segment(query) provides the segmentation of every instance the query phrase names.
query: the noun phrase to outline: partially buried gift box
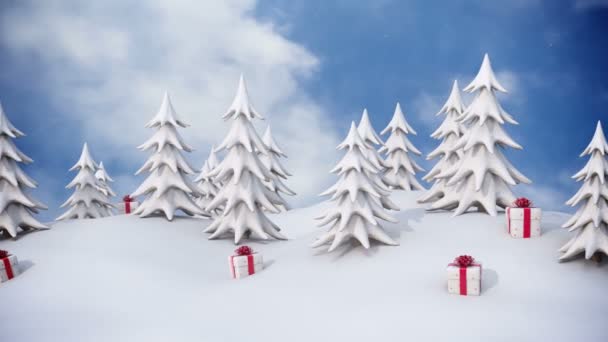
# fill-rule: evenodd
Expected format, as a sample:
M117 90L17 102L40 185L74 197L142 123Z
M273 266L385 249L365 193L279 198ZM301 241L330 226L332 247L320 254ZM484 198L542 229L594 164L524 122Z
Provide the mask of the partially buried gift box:
M263 269L263 259L261 254L253 251L253 249L248 246L241 246L235 250L235 255L229 256L229 264L231 272L233 278L237 279L240 278L247 277L256 273Z

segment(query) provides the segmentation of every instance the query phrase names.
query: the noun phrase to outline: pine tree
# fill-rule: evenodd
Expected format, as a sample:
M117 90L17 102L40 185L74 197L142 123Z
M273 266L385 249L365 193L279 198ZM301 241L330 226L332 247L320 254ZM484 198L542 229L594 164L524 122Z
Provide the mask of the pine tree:
M345 155L331 172L336 174L340 177L337 183L320 195L331 195L330 201L333 205L319 219L319 226L329 225L329 230L318 238L312 247L317 247L331 242L329 251L332 251L344 242L352 238L356 239L367 249L370 245L369 240L370 238L389 245L398 245L395 241L384 232L377 218L391 222L398 222L395 218L385 212L380 200L383 196L389 196L387 192L368 176L379 171L365 156L364 151L367 148L353 121L346 139L336 148L346 151Z
M103 162L100 162L97 170L95 173L95 178L98 180L99 186L103 193L110 198L116 196L116 194L111 187L109 183L114 181L108 174L104 166Z
M421 155L421 152L411 143L407 137L408 134L417 134L411 126L407 122L404 117L400 104L397 102L393 117L387 127L380 133L383 134L391 133L385 144L378 152L387 154L386 162L387 168L384 176L387 181L394 189L410 191L411 190L424 190L424 188L417 180L415 176L416 172L425 171L415 161L411 159L410 154Z
M116 196L116 194L110 186L108 182L114 182L114 180L109 176L104 167L103 162L100 162L97 170L95 173L95 177L98 183L98 187L108 198L111 203L111 198ZM107 207L109 215L114 215L113 211L114 205Z
M148 195L133 213L141 217L145 217L157 214L161 214L171 221L176 211L180 210L189 216L205 214L194 202L191 196L199 196L199 191L187 176L195 173L180 151L190 152L194 150L183 141L177 130L178 126L184 128L188 126L185 122L179 119L171 103L169 95L165 93L159 110L155 117L146 124L146 128L157 128L155 134L138 148L144 151L151 150L153 153L145 163L136 173L149 172L150 174L130 197L136 197L142 195Z
M273 176L260 159L257 152L264 154L269 153L265 145L253 127L251 120L264 118L250 104L244 79L241 75L236 96L228 111L222 116L226 120L232 120L232 125L226 137L218 147L217 152L227 150L225 158L211 171L209 175L224 185L205 210L211 211L223 205L224 209L221 215L215 218L205 231L212 234L208 239L215 239L228 234L233 234L235 244L239 243L245 236L267 240L271 237L282 240L286 239L280 232L280 228L270 221L264 211L276 213L280 212L277 204L286 205L276 194L264 185L264 181L270 180Z
M576 235L559 250L564 253L559 260L566 260L584 252L586 259L590 259L596 253L608 254L608 162L606 158L608 147L600 122L598 122L593 139L580 156L590 155L590 159L582 170L575 174L572 178L584 182L578 192L565 203L571 206L581 205L577 212L562 226L572 231L577 231Z
M507 160L502 151L506 146L518 149L523 149L506 132L502 127L505 123L518 124L500 105L496 97L495 91L506 92L497 80L492 69L489 57L486 53L476 78L464 90L470 92L477 92L475 98L458 121L470 126L455 146L456 149L463 148L463 155L460 161L452 167L437 174L436 178L449 178L447 186L455 186L454 190L448 193L431 205L430 210L443 209L451 210L456 207L455 215L459 215L465 212L471 207L477 207L479 211L484 211L493 216L497 214L496 206L506 207L512 204L515 199L509 186L521 183L530 183L529 179L522 174Z
M387 169L387 165L377 150L378 147L384 147L384 143L378 135L372 125L366 108L364 110L361 119L357 128L358 133L365 144L362 150L362 152L367 160L374 166L377 171L374 173L369 173L368 175L374 182L379 187L389 195L380 196L380 202L385 209L395 210L399 210L399 207L391 201L389 197L391 191L389 187L392 183L387 179L385 173Z
M55 220L78 219L97 218L109 216L111 213L109 209L113 207L104 191L100 187L99 183L95 177L95 173L98 168L97 164L93 159L90 154L87 143L85 143L80 157L78 161L69 171L79 171L74 179L66 186L66 189L74 189L73 193L60 208L71 207L63 214Z
M265 166L271 173L273 177L269 181L265 182L266 186L272 191L276 193L278 197L282 198L281 193L286 194L293 197L296 193L286 186L286 185L282 182L292 175L284 168L284 167L281 163L279 158L287 158L287 156L278 145L274 139L269 125L267 127L262 140L267 148L268 154L259 153L259 155L261 160ZM286 211L291 209L283 198L282 200L286 204L282 206L280 202L276 204L280 207L283 207Z
M423 178L427 182L435 181L433 185L418 201L420 203L426 203L433 202L445 196L446 192L453 191L453 186L447 187L447 178L439 178L435 177L443 170L446 170L458 163L461 155L461 149L456 149L455 146L463 132L460 123L456 121L464 111L464 107L461 100L458 82L455 80L450 94L446 102L436 115L446 115L444 120L438 129L431 134L432 138L442 140L435 150L429 153L427 160L438 158L440 159L435 165Z
M18 227L24 230L35 229L44 229L48 227L37 220L32 216L42 209L47 209L47 207L33 198L24 190L27 188L37 188L37 183L24 173L18 163L27 164L32 163L32 160L18 149L15 145L12 140L26 135L14 127L5 114L1 102L0 105L0 232L4 231L13 237L16 237Z
M213 169L217 167L218 163L217 157L215 151L215 146L212 146L208 158L205 162L199 174L194 181L197 184L200 195L196 201L197 205L204 210L207 206L216 196L219 190L218 186L215 182L213 178L208 175ZM211 212L206 212L209 216L218 214L222 211L218 208Z

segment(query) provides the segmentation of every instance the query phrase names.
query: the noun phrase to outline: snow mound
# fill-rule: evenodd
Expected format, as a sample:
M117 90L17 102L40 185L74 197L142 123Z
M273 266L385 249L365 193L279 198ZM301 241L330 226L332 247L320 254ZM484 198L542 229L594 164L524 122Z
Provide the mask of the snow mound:
M143 219L133 216L117 216L93 220L57 222L51 230L27 234L16 241L0 240L0 249L8 249L19 257L23 274L0 286L0 341L181 341L440 341L608 341L608 331L604 327L608 306L606 265L580 261L558 264L559 248L572 234L559 227L569 216L558 213L544 213L542 237L528 240L514 239L508 236L502 214L496 217L473 213L453 218L451 213L428 213L416 203L419 193L395 193L391 199L403 209L397 215L401 223L385 225L387 231L401 246L373 245L368 251L355 244L346 244L332 253L308 247L319 233L313 218L321 213L325 204L270 216L290 239L286 241L252 242L248 244L265 255L266 269L254 276L240 280L231 280L227 258L235 248L231 239L211 241L202 232L210 220L178 217L171 223L160 217ZM451 296L446 290L446 266L456 255L471 254L483 263L482 297Z

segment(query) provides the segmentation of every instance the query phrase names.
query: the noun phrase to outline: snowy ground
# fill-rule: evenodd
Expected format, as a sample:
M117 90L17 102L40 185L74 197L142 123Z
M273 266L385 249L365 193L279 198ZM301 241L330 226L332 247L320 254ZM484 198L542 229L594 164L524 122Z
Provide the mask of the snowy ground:
M404 209L398 215L402 223L389 226L389 232L402 243L396 247L374 245L369 251L354 245L347 245L331 254L307 247L318 233L312 218L320 212L319 207L300 209L273 217L291 240L248 244L265 255L266 269L260 274L241 280L231 280L226 258L235 249L231 241L208 241L201 231L209 221L181 217L171 223L159 218L143 219L130 216L118 216L104 219L56 223L52 230L25 235L17 241L0 240L0 249L7 249L19 256L24 274L0 286L0 342L41 341L211 341L553 341L608 341L608 330L605 326L608 315L608 266L580 260L559 265L557 249L572 235L558 226L567 218L561 213L547 213L543 219L544 235L539 239L519 240L507 236L503 215L495 218L475 213L454 218L448 213L428 214L414 202L415 195L401 193L392 198ZM472 254L484 263L482 297L462 297L447 294L445 265L462 253Z

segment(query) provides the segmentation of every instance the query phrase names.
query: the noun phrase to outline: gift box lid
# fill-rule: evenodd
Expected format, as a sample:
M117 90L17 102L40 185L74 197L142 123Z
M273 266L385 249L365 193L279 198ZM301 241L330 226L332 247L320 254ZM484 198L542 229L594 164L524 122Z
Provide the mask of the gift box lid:
M467 267L467 280L481 280L481 270L482 266L479 262ZM454 280L460 278L460 266L451 264L447 266L448 280Z
M241 256L235 255L229 257L229 261L231 261L235 267L246 266L248 265L248 255L243 255ZM253 258L253 263L256 264L262 264L263 262L263 258L261 254L256 252L251 254Z
M523 220L524 218L524 210L525 208L509 207L508 209L507 207L508 214L507 218L508 217L512 220ZM530 209L530 216L532 220L540 220L542 216L542 212L541 208L533 207L531 208L527 208Z

